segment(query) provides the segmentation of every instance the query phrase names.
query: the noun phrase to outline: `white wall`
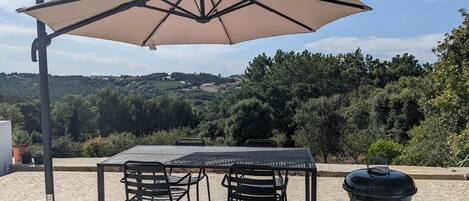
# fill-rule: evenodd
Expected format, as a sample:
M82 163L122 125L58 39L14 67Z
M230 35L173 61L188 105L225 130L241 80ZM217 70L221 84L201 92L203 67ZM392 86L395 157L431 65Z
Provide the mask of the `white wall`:
M12 163L12 135L11 130L12 132L11 126L11 122L9 121L0 121L0 176L2 176L8 173L10 168L10 166Z

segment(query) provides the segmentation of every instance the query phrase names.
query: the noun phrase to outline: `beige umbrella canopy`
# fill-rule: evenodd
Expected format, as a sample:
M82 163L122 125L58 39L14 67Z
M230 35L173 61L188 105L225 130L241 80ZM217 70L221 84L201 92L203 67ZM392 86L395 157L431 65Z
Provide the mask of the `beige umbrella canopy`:
M68 34L119 41L142 46L149 46L173 44L233 44L254 39L280 35L313 32L322 26L335 20L349 15L369 10L370 8L359 0L207 0L79 0L56 0L26 8L18 9L18 12L23 12L43 22L55 31L63 29L103 13L114 10L122 10L109 16L67 32Z

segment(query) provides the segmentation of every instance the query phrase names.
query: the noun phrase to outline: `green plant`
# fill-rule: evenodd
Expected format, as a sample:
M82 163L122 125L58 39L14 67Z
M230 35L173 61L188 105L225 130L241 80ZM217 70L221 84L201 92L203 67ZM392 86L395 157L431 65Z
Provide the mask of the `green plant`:
M13 135L12 137L13 141L13 145L17 147L21 147L28 146L31 144L31 136L26 132L22 130L16 129L13 131Z
M269 105L255 98L251 98L240 101L231 107L230 113L230 117L226 120L226 124L225 130L226 136L230 143L237 145L242 145L246 140L258 138L259 139L263 139L272 137L273 123L273 118L272 114L273 110Z
M402 150L402 145L399 144L393 141L382 139L380 139L372 144L368 150L368 157L378 157L389 160L389 163L392 163L394 159L400 155Z
M448 129L446 124L440 119L436 117L430 117L421 122L419 126L415 127L409 131L409 134L412 138L406 146L398 160L399 164L425 166L445 166L452 165L451 158L451 149L449 141L451 133Z
M457 135L453 135L452 140L452 147L452 153L454 161L458 166L463 167L469 167L469 124L468 126L461 134Z
M31 153L43 153L43 145L41 144L32 144L29 146L30 148Z
M84 142L83 147L83 155L87 157L102 157L107 156L106 149L106 148L108 145L108 143L104 137L98 136L99 137L91 138Z
M42 142L42 137L41 133L37 132L38 131L34 131L30 133L31 137L31 143L34 144L41 144Z
M134 134L130 133L121 133L119 134L115 133L117 134L112 134L106 138L107 143L105 145L105 151L106 155L111 156L117 154L130 148L136 145L136 138Z
M81 143L77 142L75 142L70 138L72 137L57 137L59 138L55 138L52 142L52 156L54 157L63 158L78 157L82 156L82 148Z
M173 145L178 138L183 138L191 136L191 130L187 128L182 128L180 129L176 129L169 131L160 131L144 137L139 138L136 140L137 144L146 145Z

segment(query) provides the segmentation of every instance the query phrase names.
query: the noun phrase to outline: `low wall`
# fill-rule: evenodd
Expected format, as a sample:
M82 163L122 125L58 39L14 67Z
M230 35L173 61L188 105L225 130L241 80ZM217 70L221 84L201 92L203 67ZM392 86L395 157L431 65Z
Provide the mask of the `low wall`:
M11 122L9 121L0 121L0 176L2 176L10 172L10 167L12 164L12 135Z

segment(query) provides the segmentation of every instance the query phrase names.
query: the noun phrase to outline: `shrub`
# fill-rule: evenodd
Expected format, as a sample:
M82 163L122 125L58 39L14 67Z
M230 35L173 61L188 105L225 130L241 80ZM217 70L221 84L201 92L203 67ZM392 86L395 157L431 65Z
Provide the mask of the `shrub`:
M395 158L399 156L402 150L402 146L399 144L393 141L382 139L380 139L372 144L368 150L368 157L378 157L389 160L389 163L392 163Z
M272 140L274 140L280 147L284 147L287 146L289 140L288 139L287 135L284 133L277 130L274 130Z
M411 139L407 146L404 149L401 156L398 159L399 163L408 165L429 166L446 166L450 164L451 155L448 140L450 136L450 131L446 127L444 123L435 117L430 117L424 121L418 126L410 130L409 133Z
M41 144L42 142L42 137L41 133L37 132L38 131L35 131L31 132L31 143L34 144Z
M113 134L107 137L106 139L107 143L106 144L105 153L107 156L111 156L117 154L130 148L136 145L136 136L130 133L122 133L120 134Z
M343 159L347 160L351 159L354 163L358 163L361 157L366 155L372 143L375 142L379 135L380 129L368 128L369 129L364 129L353 131L349 131L340 138L341 156L343 156L342 160Z
M69 137L58 137L52 141L52 156L55 157L61 158L78 157L82 156L82 147L81 143L72 141L73 140Z
M459 135L454 137L453 140L452 153L456 164L461 167L469 167L469 127L468 127Z
M83 147L83 155L89 157L102 157L107 156L106 150L108 146L108 143L105 138L102 138L101 136L97 136L99 137L92 138L84 142Z
M159 131L147 136L136 139L137 144L144 145L173 145L178 138L184 138L188 137L192 135L191 130L187 128L182 128L180 129L176 129L169 131Z

